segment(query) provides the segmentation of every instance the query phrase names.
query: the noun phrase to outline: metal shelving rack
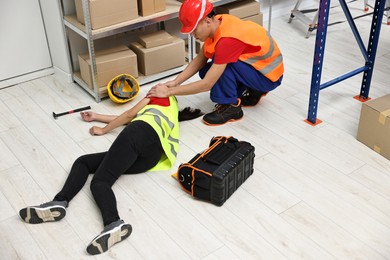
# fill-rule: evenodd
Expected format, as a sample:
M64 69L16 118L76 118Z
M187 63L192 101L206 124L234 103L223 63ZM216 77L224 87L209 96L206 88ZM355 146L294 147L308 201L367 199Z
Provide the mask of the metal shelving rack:
M77 19L75 14L69 14L64 11L68 9L65 5L74 4L66 0L58 0L60 3L64 26L68 43L68 50L70 61L72 68L72 74L73 80L77 83L91 95L95 98L96 102L100 102L102 98L106 96L106 88L97 86L96 83L96 77L97 73L96 69L95 48L94 41L103 38L126 32L154 24L163 22L178 17L178 12L181 5L181 2L174 0L166 0L166 9L167 10L144 17L141 16L132 20L106 27L94 30L91 29L91 20L90 20L88 0L82 0L83 9L85 20L85 25L81 24ZM72 59L72 43L68 34L68 30L72 31L83 38L87 41L89 56L90 56L92 72L93 90L82 80L79 72L74 70L74 62ZM137 79L140 85L145 84L180 72L187 66L185 65L149 76L141 76ZM188 39L188 55L187 57L189 61L193 59L195 55L195 39L189 36ZM215 0L210 2L212 2L214 6L222 5L237 1L238 0Z
M386 0L375 0L375 4L367 50L365 47L349 10L345 0L339 0L341 6L364 58L365 58L365 65L341 76L322 84L321 83L322 66L324 57L330 4L330 0L320 0L318 15L318 22L314 55L311 86L308 113L307 119L305 121L311 125L315 125L321 123L321 120L317 119L317 115L319 95L320 90L324 89L344 80L363 72L363 77L361 86L360 95L354 97L363 102L368 100L370 87L377 49Z

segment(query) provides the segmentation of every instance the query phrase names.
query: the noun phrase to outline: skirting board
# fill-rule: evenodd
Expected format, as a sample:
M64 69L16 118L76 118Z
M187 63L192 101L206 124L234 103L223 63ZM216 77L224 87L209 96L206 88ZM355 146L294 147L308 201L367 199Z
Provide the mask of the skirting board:
M54 73L54 71L53 67L51 67L49 68L33 72L15 77L7 79L0 81L0 89L6 88L14 85L22 83L27 81L46 76L50 75Z

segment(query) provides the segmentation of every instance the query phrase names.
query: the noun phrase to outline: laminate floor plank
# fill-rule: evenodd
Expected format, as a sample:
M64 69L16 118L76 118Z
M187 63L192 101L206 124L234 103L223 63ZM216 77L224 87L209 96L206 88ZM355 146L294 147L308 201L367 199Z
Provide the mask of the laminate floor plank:
M51 75L22 83L0 90L0 259L194 259L198 260L235 259L390 259L390 161L356 140L362 103L352 98L360 93L362 75L357 75L320 91L317 115L324 122L314 127L303 121L307 116L314 55L315 32L305 39L306 26L296 19L288 24L289 14L273 19L271 33L282 51L285 64L285 72L282 85L264 97L256 107L243 109L244 118L236 122L214 127L206 126L201 118L180 123L180 140L178 157L171 170L121 176L113 186L117 199L120 216L134 228L131 236L102 255L92 257L85 251L86 245L103 229L101 217L90 190L91 174L82 190L69 204L66 217L59 222L36 225L27 224L20 220L18 213L21 208L42 203L52 199L61 188L75 159L83 154L106 151L123 128L119 128L103 136L91 136L88 131L91 126L104 124L82 122L79 112L54 119L52 114L90 105L92 111L107 114L120 114L135 105L157 82L143 85L138 96L132 101L123 105L104 99L99 103L76 84L65 82L63 78ZM219 135L232 136L240 140L248 141L255 146L255 162L253 175L220 207L195 199L181 189L177 180L171 176L181 164L207 148L211 138ZM340 8L333 2L329 21L338 23L328 27L328 31L321 84L364 65L364 59ZM390 63L390 28L383 18L369 97L376 98L390 93L389 79ZM206 114L215 108L207 92L189 96L178 96L179 107L199 108ZM371 28L371 14L354 19L365 45ZM354 17L363 15L363 1L348 2ZM196 81L200 76L194 75L188 82ZM160 81L165 82L175 77L171 76Z
M231 250L240 258L245 259L286 259L280 251L279 251L263 237L253 230L253 228L247 225L246 221L239 218L231 212L230 212L228 208L234 201L226 201L225 206L221 207L202 202L197 201L188 196L183 196L178 199L179 203L212 233L225 245Z
M306 204L301 202L299 205L295 206L284 212L281 216L283 218L289 223L290 223L307 236L312 238L316 243L328 249L328 252L336 259L387 259L386 255L381 255L368 246L360 240L356 238L338 226L327 218L324 217Z
M353 206L348 199L346 200L342 197L338 196L327 189L327 185L322 185L312 180L301 171L294 170L289 164L283 164L273 155L267 155L257 160L262 166L261 171L300 198L311 207L316 210L336 224L340 226L352 235L363 242L378 253L385 257L390 256L390 243L386 243L389 241L390 228L369 215L369 212L363 210L358 206ZM323 231L329 235L333 231L328 229ZM261 163L262 160L267 160L267 163Z
M332 259L332 255L325 250L320 244L316 244L310 237L303 234L299 228L296 228L281 217L285 213L278 213L273 211L259 200L258 197L255 197L248 192L243 192L239 191L228 200L232 201L225 206L244 222L283 254L287 259ZM289 208L294 208L299 202L295 204ZM289 210L288 208L284 212Z

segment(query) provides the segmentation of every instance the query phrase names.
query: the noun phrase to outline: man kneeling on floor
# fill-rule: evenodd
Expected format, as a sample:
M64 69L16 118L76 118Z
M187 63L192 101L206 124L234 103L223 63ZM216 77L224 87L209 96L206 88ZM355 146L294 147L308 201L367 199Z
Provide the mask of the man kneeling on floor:
M207 0L185 0L181 6L179 13L179 18L182 25L180 33L189 34L204 43L201 51L175 79L164 83L160 83L150 89L148 96L163 97L174 95L187 95L210 91L210 97L213 102L217 103L214 111L203 116L203 121L209 125L219 125L231 121L236 121L243 117L241 106L254 106L259 102L260 98L280 85L283 77L284 68L282 55L275 41L264 27L251 21L243 21L236 17L228 14L216 15L213 9L213 5ZM201 80L186 84L181 84L198 72Z

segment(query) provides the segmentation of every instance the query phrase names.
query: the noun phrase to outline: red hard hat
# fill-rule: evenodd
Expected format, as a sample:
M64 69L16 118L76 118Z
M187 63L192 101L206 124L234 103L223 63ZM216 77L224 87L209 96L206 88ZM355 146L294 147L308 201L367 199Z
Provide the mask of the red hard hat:
M184 1L180 8L179 15L179 19L182 25L182 27L180 30L181 33L186 34L192 33L198 24L200 20L206 17L213 9L213 5L207 0L184 0Z

